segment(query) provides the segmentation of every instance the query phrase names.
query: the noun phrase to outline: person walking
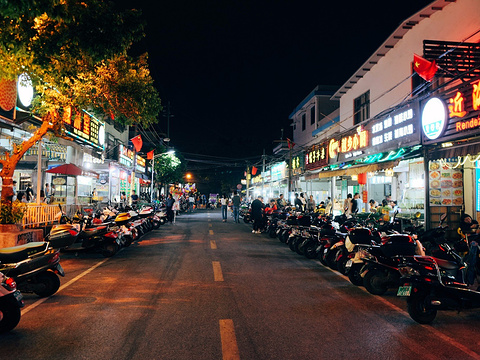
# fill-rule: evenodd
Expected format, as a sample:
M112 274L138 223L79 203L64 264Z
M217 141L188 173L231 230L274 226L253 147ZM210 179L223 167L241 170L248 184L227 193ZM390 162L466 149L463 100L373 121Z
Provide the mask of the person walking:
M28 184L27 187L26 192L25 190L26 200L28 202L33 202L34 200L34 194L32 188L31 189L31 184Z
M307 208L307 202L305 196L307 195L303 193L300 193L300 199L302 203L302 211L304 212Z
M254 219L252 233L261 233L262 224L263 220L263 213L264 209L263 198L262 196L258 196L258 198L253 201L251 205L252 218Z
M351 193L349 194L347 194L347 198L344 200L343 209L345 211L345 215L349 216L352 212L352 203L353 197Z
M295 197L294 204L295 208L299 211L303 211L303 205L298 193L295 193Z
M136 206L138 203L138 199L139 199L138 195L137 195L135 190L132 190L131 197L132 207L136 207Z
M310 195L309 199L307 203L307 211L311 212L315 211L315 200L313 199L313 195Z
M194 211L195 198L193 194L190 194L188 198L189 206L189 211L190 213Z
M228 199L225 194L223 194L220 200L221 204L222 220L223 222L227 222L227 215L228 203Z
M167 220L167 222L173 223L174 215L173 210L173 206L175 202L171 193L169 193L166 202Z
M277 208L280 209L284 209L287 204L287 203L284 197L284 194L280 194L278 199L277 200Z
M238 194L236 190L232 199L232 204L234 220L235 223L239 223L239 211L241 200L240 196Z

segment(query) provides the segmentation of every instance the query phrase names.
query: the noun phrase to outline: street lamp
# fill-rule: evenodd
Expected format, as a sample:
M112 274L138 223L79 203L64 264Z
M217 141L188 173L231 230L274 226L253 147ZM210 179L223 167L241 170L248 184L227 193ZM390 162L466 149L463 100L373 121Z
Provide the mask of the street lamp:
M172 149L162 153L154 155L152 159L152 169L151 188L151 201L153 204L154 198L153 192L154 182L154 168L155 158L159 157L166 154L172 155L176 152Z

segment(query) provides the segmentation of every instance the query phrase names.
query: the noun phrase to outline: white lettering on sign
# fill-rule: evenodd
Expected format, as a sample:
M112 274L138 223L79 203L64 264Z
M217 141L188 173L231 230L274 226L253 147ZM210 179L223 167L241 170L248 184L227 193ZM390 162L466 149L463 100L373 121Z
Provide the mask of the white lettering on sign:
M412 124L405 126L398 129L395 129L394 134L395 139L399 138L404 136L413 134L413 124Z
M384 142L388 142L392 140L393 140L393 135L392 131L390 131L384 134Z
M383 123L381 122L379 123L378 123L372 126L372 128L371 132L374 134L379 132L383 130Z
M413 109L410 109L402 113L398 114L394 116L394 125L397 125L405 121L409 120L413 118Z
M384 127L385 129L392 126L392 118L388 118L384 120Z
M380 136L373 137L372 140L372 144L373 146L378 145L382 143L383 143L383 135L378 135Z

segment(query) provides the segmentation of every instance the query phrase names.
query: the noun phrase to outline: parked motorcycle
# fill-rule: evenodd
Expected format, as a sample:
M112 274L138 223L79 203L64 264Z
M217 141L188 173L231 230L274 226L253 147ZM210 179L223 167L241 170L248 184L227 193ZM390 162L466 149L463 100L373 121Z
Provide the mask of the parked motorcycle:
M18 289L23 292L29 292L34 293L41 297L47 297L56 293L60 286L59 274L62 278L65 274L63 269L60 264L60 256L59 251L50 247L48 242L32 242L27 244L6 248L0 249L0 272L11 277L16 281Z
M2 273L0 273L0 333L5 333L15 328L19 322L21 317L21 308L24 306L23 297L20 291L16 287L15 279L6 276Z
M438 244L451 259L447 260L431 256L420 256L404 257L400 260L399 271L401 276L400 285L397 292L397 296L406 297L408 312L412 319L421 324L428 324L434 321L438 311L449 310L457 311L480 308L480 291L471 290L466 282L466 274L469 267L447 242Z

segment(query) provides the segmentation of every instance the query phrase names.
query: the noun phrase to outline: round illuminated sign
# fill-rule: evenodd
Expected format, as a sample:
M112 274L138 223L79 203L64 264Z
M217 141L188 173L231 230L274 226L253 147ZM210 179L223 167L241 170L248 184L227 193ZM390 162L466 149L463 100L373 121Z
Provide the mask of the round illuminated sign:
M101 125L103 126L100 126L99 131L99 143L102 147L104 145L105 139L105 126Z
M446 107L443 101L435 97L428 100L424 107L421 120L422 122L422 128L425 135L429 139L433 140L439 138L443 132L446 126L447 122L447 114Z
M29 107L31 104L33 99L34 91L32 83L30 78L28 74L24 73L19 76L18 80L17 85L18 96L20 101L24 107Z

